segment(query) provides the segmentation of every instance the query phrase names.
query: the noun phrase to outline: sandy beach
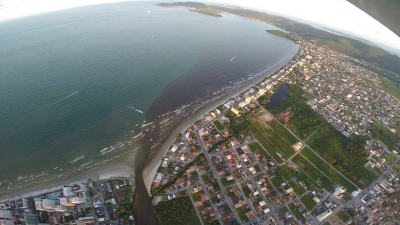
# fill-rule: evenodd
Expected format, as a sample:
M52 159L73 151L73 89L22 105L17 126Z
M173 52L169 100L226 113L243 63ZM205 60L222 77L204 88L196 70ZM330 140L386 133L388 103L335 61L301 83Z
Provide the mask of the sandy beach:
M70 177L63 178L53 182L48 182L42 183L32 187L24 188L14 191L10 193L4 194L0 196L0 202L24 198L37 196L41 194L52 192L63 188L64 186L76 184L89 181L87 179L98 180L105 180L113 178L122 177L134 177L134 170L128 162L133 159L135 154L131 153L121 161L121 159L117 159L103 164L98 168L91 169L80 174L70 176Z
M169 148L173 143L177 135L186 131L186 129L196 121L204 116L205 114L219 106L220 104L224 103L230 99L247 90L251 87L265 79L270 76L274 74L294 59L292 58L297 57L299 50L295 55L283 63L272 68L265 74L258 76L242 87L218 99L204 107L199 111L195 112L193 116L180 124L171 134L167 140L160 148L160 149L152 159L150 163L147 165L143 171L143 176L145 184L150 196L150 189L153 181L157 173L157 170L161 163L162 158L165 156Z

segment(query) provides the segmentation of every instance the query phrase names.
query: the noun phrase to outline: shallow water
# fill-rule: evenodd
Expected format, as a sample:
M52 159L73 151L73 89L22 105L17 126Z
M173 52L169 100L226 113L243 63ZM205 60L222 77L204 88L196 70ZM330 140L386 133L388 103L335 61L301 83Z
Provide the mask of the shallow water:
M196 104L200 105L207 99L222 95L234 86L239 86L251 80L253 76L281 64L297 52L297 45L286 39L274 36L264 31L274 27L226 14L221 19L190 12L184 9L161 8L147 3L128 2L69 9L0 23L0 122L0 172L0 194L39 182L57 179L100 166L102 162L123 157L126 152L139 151L140 140L146 132L162 131L161 126L171 126L179 121L168 121L170 111L180 114L179 108ZM156 120L164 122L148 124Z

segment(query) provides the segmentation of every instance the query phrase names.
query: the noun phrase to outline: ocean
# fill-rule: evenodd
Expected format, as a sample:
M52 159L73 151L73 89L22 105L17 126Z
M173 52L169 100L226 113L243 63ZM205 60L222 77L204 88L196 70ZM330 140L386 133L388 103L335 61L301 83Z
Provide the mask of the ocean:
M178 8L161 8L150 3L124 2L67 9L0 23L0 195L44 182L50 182L96 168L111 160L117 162L128 153L142 154L145 150L139 142L148 132L155 131L161 132L166 127L178 122L169 118L183 113L186 118L192 112L208 103L210 99L217 99L272 70L284 65L298 51L298 46L290 40L267 33L266 29L277 29L272 26L227 14L220 18L203 15Z

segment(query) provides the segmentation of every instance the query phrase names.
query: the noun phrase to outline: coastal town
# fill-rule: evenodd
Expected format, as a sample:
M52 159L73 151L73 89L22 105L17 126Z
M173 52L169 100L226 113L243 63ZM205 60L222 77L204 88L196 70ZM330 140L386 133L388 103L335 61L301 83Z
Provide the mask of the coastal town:
M282 34L300 45L299 53L294 59L276 73L213 109L176 136L159 163L150 188L150 193L155 199L154 209L162 224L224 224L229 225L244 224L248 225L265 224L322 224L326 225L355 224L400 224L400 158L399 154L400 102L393 87L384 86L388 81L377 73L369 63L344 55L306 40L294 34ZM135 224L132 207L135 185L132 177L120 177L104 180L93 180L64 186L60 189L38 195L0 202L0 225L61 224L65 225L114 224Z
M151 187L151 194L162 197L155 209L164 225L170 223L171 214L163 214L162 211L179 204L187 203L174 212L174 218L186 217L187 224L377 224L400 224L400 169L399 142L400 100L391 95L391 90L383 89L381 84L385 79L369 69L369 64L320 46L291 33L290 38L301 46L300 52L290 63L270 77L224 103L205 115L177 136L161 161ZM197 216L187 217L192 213Z
M86 182L65 186L61 189L35 196L1 202L0 205L0 225L14 225L18 224L25 225L36 225L41 224L54 225L58 224L69 225L93 225L97 224L112 225L112 224L119 225L135 224L131 210L132 196L135 190L135 186L131 177L120 177L107 180L89 180Z

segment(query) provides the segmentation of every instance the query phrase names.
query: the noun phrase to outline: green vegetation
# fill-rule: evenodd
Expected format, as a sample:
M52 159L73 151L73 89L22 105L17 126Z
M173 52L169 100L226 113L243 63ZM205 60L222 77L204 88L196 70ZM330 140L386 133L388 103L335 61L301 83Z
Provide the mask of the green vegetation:
M317 113L312 110L305 102L311 96L306 92L296 85L290 85L290 93L288 94L289 98L288 102L283 103L271 110L271 112L275 115L286 110L290 109L294 111L294 115L285 125L296 134L300 138L304 140L310 135L317 129L322 126L323 128L327 123L323 117Z
M289 184L292 189L293 187L293 189L296 194L297 195L299 196L305 193L306 191L303 187L297 184L293 181L290 181Z
M269 161L273 161L272 157L266 152L267 151L263 149L258 142L252 142L254 143L250 143L249 146L252 152L258 151L261 154ZM258 166L256 165L255 167L258 172L257 168Z
M394 170L399 173L400 173L400 161L398 162L393 166L393 170Z
M373 124L372 124L370 129L372 137L376 139L381 141L389 147L389 149L393 149L395 145L399 143L399 139L396 134L393 133L380 123L378 121L374 120L373 119Z
M343 198L345 201L349 201L352 200L352 196L346 192L347 193L343 193Z
M323 188L326 190L331 191L335 190L334 189L334 183L322 173L314 166L310 163L302 156L299 154L294 157L292 161L297 165L299 169L300 169L308 176L312 179Z
M132 215L131 210L131 200L132 202L131 193L131 189L128 188L124 190L124 198L122 201L118 201L116 205L116 213L120 219L123 219L127 221L130 221L128 217Z
M312 193L309 193L307 194L302 197L301 196L301 200L307 209L309 211L310 211L315 207L316 203L313 199L314 195L313 197Z
M301 172L296 174L296 176L299 180L304 182L304 183L308 189L314 189L312 190L320 189L318 185L318 183L317 185L313 179L312 179L302 171Z
M232 127L233 130L238 134L240 134L249 135L255 131L254 127L252 125L249 121L245 120L242 121L237 123L234 123L232 120L231 124L233 124Z
M214 9L210 7L205 7L207 8L200 8L195 10L191 10L189 11L196 12L202 14L211 16L216 17L221 17L223 16L218 13L222 13L221 12Z
M274 146L276 150L277 150L287 157L288 157L292 156L295 152L291 145L289 144L287 140L283 139L279 134L266 124L259 118L263 116L263 115L258 114L257 116L250 119L251 124L255 127L258 132L267 140L270 145Z
M284 164L286 165L284 165L277 167L277 169L280 175L284 177L286 181L289 181L293 176L294 178L295 174L293 170L288 167L288 165Z
M264 138L260 133L256 132L253 134L256 139L263 147L271 156L275 161L279 163L283 162L283 160L279 157L274 149Z
M251 151L254 152L258 150L261 154L261 149L262 149L258 142L253 142L255 143L250 143L249 146Z
M294 144L298 142L298 139L289 131L276 120L274 119L268 122L268 126L272 128L275 132L285 140L291 144Z
M285 37L291 40L293 40L290 35L290 34L280 30L267 30L267 32L278 36Z
M283 178L281 176L277 176L273 178L272 177L271 181L273 184L274 185L277 187L280 187L282 183L283 183L285 182Z
M220 131L224 130L224 126L222 125L220 121L216 120L215 119L214 124L219 131Z
M364 164L367 162L367 153L365 149L365 142L363 139L347 138L338 131L329 125L327 129L320 129L314 134L312 138L308 139L307 144L323 158L340 172L361 188L365 188L374 180L379 176L375 171L367 169Z
M338 185L346 187L348 192L356 191L357 189L355 186L344 177L327 164L307 147L302 150L301 154L313 164L318 167L321 171Z
M197 202L201 200L200 194L198 193L191 193L191 195L193 199L194 202Z
M347 222L350 218L344 211L340 211L342 212L337 213L337 215L340 219L341 220L344 222Z
M249 198L251 193L251 191L246 184L243 184L242 189L243 192L246 197Z
M396 161L396 157L394 155L390 154L386 154L382 155L382 158L384 158L387 164L388 163L390 165L394 163Z
M222 184L224 187L229 186L235 183L236 182L235 179L229 180L229 181L225 178L224 178L220 180Z
M159 202L154 208L155 211L159 219L161 225L199 225L201 224L189 196L183 196L174 200Z
M269 103L270 96L267 95L263 95L259 97L258 100L259 104L261 105L265 105Z
M293 214L298 220L302 219L303 217L301 213L298 209L294 204L295 203L291 203L290 205L289 203L289 208L290 210Z
M382 79L380 84L383 89L390 94L396 98L400 100L400 84L398 82L394 82L384 78Z
M236 211L239 217L243 223L245 223L249 221L249 220L246 215L246 212L240 207L236 209Z

